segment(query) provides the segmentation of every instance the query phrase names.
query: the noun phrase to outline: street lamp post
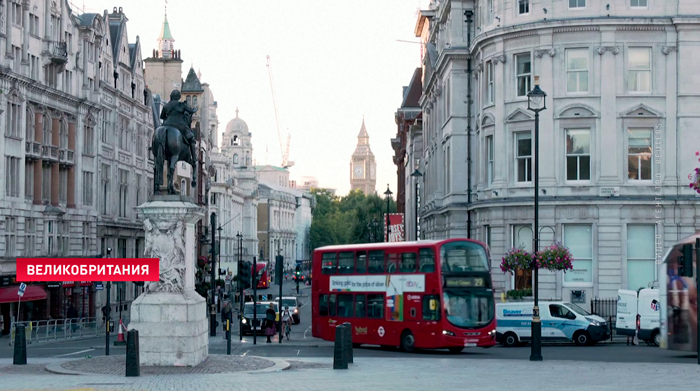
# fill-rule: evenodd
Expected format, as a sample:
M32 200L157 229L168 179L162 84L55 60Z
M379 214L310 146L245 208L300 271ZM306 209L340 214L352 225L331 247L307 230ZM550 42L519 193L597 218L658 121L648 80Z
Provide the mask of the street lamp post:
M217 230L219 234L219 240L218 238L219 248L221 245L221 233L223 229L221 225L217 228ZM220 249L220 247L218 253L217 251L218 258L218 262L219 268L221 268ZM220 274L219 273L217 269L217 279ZM223 318L222 317L222 323L226 321ZM228 257L228 252L227 255Z
M415 209L415 241L419 240L418 233L419 232L418 227L419 222L418 211L418 182L419 178L423 176L421 172L416 168L410 176L414 178L414 187Z
M389 243L389 231L390 223L389 219L390 207L390 202L392 193L389 188L389 184L387 184L387 190L383 193L386 197L387 206L386 217L386 234L385 241Z
M239 231L236 236L237 240L238 250L237 268L238 266L237 275L237 281L239 293L239 340L242 340L242 324L244 304L244 288L243 282L241 278L242 266L242 236Z
M539 175L539 112L546 109L546 93L539 88L539 76L535 76L534 87L528 94L528 110L535 112L534 139L534 205L534 220L533 241L533 252L539 251L538 238L538 233L539 183L538 179ZM538 299L538 282L538 264L533 264L534 280L534 297L533 318L531 326L532 340L530 361L542 361L543 359L541 352L541 323L539 314Z
M217 245L215 236L216 222L216 214L212 213L210 217L211 231L212 248L211 263L211 271L210 275L211 281L211 290L210 313L210 336L216 336L216 309L215 305L216 287L216 278L215 274L216 270L216 258Z

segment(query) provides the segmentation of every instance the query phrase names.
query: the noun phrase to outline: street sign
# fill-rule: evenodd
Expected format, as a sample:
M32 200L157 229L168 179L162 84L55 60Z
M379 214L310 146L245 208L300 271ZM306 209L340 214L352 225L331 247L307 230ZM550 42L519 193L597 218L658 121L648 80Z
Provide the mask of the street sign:
M21 283L19 287L18 293L17 293L19 297L23 297L24 294L27 286L26 285L25 283Z
M97 282L95 285L95 290L104 290L104 287L102 283L101 282Z
M296 260L296 265L301 266L303 264L303 260Z

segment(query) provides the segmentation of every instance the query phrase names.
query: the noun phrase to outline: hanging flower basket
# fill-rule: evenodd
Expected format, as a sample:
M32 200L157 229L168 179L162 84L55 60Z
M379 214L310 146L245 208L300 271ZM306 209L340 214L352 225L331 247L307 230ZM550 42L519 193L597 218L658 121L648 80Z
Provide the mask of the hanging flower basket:
M687 176L690 181L690 183L689 187L696 191L698 193L700 193L700 168L695 168L693 172ZM696 156L700 156L700 152L695 152ZM700 161L700 159L697 160Z
M533 256L528 252L522 249L517 249L513 248L508 252L505 255L502 260L500 267L504 273L509 272L512 274L518 269L527 270L531 269L533 265Z
M573 257L569 251L568 248L557 242L543 250L535 254L535 261L539 268L551 270L552 271L561 270L565 272L573 268Z

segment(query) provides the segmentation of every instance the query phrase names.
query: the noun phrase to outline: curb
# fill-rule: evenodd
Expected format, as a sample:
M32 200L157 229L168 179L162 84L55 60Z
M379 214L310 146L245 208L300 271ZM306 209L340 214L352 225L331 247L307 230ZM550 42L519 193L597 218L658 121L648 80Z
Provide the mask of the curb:
M240 371L250 374L254 374L269 373L287 370L291 367L290 363L284 360L275 358L254 356L247 356L272 362L275 364L271 367L249 371ZM60 375L81 376L79 375L88 376L93 376L97 375L102 376L122 377L123 376L110 375L88 372L80 372L66 369L62 367L63 362L58 363L53 363L46 365L45 370L48 372ZM228 373L217 373L220 374L224 374L237 373L235 372ZM78 360L69 360L73 362Z

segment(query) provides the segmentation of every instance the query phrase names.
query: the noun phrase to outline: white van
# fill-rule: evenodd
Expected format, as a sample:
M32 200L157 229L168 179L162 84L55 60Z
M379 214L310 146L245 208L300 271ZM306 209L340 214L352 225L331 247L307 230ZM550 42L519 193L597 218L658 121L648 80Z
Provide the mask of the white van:
M616 319L616 331L618 335L634 335L637 328L637 315L639 315L639 333L638 338L647 342L659 346L660 340L660 302L658 289L641 289L638 296L636 291L626 290L618 290L617 314Z
M602 340L609 338L610 334L607 324L603 318L591 314L582 308L574 304L566 302L548 302L539 302L543 341L574 341L578 346L592 345ZM534 302L509 302L505 303L498 303L496 307L497 331L497 340L507 347L512 347L531 340L531 327Z

